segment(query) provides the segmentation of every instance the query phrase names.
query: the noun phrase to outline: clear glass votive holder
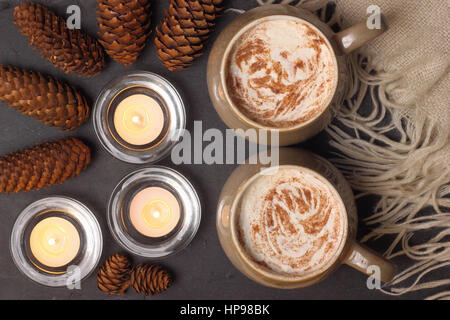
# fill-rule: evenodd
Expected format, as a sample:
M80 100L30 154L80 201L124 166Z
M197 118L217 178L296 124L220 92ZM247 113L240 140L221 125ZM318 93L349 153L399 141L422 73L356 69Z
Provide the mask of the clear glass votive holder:
M185 106L180 94L174 86L166 79L154 73L143 71L128 73L123 76L113 80L106 85L97 98L93 111L93 119L94 129L99 140L104 148L113 156L118 159L128 163L139 164L148 164L155 163L167 156L181 138L186 125L186 115ZM119 131L115 124L115 114L121 102L134 95L143 95L151 99L161 108L163 116L160 133L155 139L144 144L134 144L127 141L119 134ZM148 119L149 123L155 119Z
M19 215L13 227L10 242L10 249L13 260L19 270L28 278L40 284L51 287L61 287L73 284L86 278L93 272L97 265L101 256L103 244L102 232L99 224L93 213L84 205L78 201L67 197L57 196L53 196L36 201L25 208ZM32 234L37 225L48 218L59 218L70 223L76 230L79 237L79 248L73 260L62 266L54 267L50 267L44 264L33 254L31 240Z
M122 179L113 192L109 202L107 215L108 225L112 234L115 239L123 248L136 255L148 258L163 258L176 253L186 248L191 242L195 236L199 227L201 219L201 204L198 196L193 186L186 178L176 171L167 167L157 166L153 166L133 172ZM164 236L151 237L140 233L133 224L130 215L132 203L139 193L150 188L155 188L166 190L173 195L177 202L180 209L179 219L175 227Z

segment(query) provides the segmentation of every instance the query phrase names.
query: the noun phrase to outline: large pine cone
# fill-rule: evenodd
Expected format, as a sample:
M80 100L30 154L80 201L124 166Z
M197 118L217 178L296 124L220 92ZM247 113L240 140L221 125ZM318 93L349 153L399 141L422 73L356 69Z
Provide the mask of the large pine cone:
M82 142L75 138L67 138L52 142L48 142L40 145L7 155L0 156L0 193L15 193L23 191L39 190L39 189L62 183L69 179L77 176L87 167L91 160L90 149Z
M97 0L98 4L97 10L98 18L97 18L100 30L99 35L102 38L98 40L102 44L109 56L120 63L126 66L132 65L137 59L142 51L145 47L147 39L151 33L150 28L150 4L149 0Z
M161 25L157 28L155 42L158 51L158 55L160 59L167 68L172 71L182 70L191 65L194 60L202 55L202 51L205 41L209 36L215 24L215 20L222 9L220 6L223 0L171 0L169 7L165 14L165 18Z
M158 294L168 289L172 282L172 278L170 274L160 266L156 265L142 263L136 266L133 270L131 274L131 284L137 293L141 293L147 296L152 295Z
M22 3L14 9L15 24L19 27L20 31L27 39L30 45L38 49L45 58L66 73L73 72L81 76L90 77L99 74L105 66L104 53L102 47L95 39L79 30L71 30L67 28L66 21L48 9L39 4L26 3Z
M130 274L132 269L130 260L126 256L119 254L115 254L107 259L104 265L100 267L97 276L97 280L98 288L103 292L110 295L121 295L129 288L130 284Z
M88 119L89 115L89 107L85 97L74 88L63 82L57 80L49 76L45 76L40 73L0 65L0 100L7 102L10 107L14 108L23 114L30 116L50 126L60 127L64 130L69 131L76 129Z

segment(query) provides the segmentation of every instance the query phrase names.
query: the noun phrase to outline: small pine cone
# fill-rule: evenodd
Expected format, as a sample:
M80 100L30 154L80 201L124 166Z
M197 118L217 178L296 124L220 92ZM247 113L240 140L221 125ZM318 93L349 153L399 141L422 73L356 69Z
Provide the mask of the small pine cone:
M14 108L23 114L27 115L50 126L55 126L67 131L74 130L84 123L89 117L90 110L86 99L79 91L65 83L57 80L49 76L45 76L40 73L0 65L0 100L7 102L11 108Z
M115 254L107 259L104 265L100 267L98 272L97 279L98 288L106 294L113 295L122 295L130 286L130 276L132 268L130 260L126 256L119 254Z
M168 289L172 282L172 278L170 274L160 266L156 265L142 263L136 266L133 270L131 274L131 284L137 293L141 293L147 296L152 295L158 294Z
M151 33L150 26L150 19L151 13L149 0L97 0L98 4L97 8L100 42L103 46L108 54L115 60L125 66L130 66L135 62L146 45L147 39Z
M201 56L205 41L209 36L215 24L215 20L222 9L220 6L224 0L171 0L168 9L165 14L165 19L156 31L155 45L158 50L158 55L160 59L167 68L172 71L182 70L191 65L195 59Z
M0 156L0 193L14 193L37 190L54 185L62 183L69 179L77 176L87 167L91 159L90 149L82 142L75 138L68 138L49 142L7 155Z
M92 37L76 29L72 30L68 29L66 21L45 7L39 4L27 3L24 2L14 8L14 23L19 27L20 31L27 39L30 45L33 46L41 52L42 56L66 73L73 72L79 75L87 77L91 77L100 73L105 66L104 53L100 44Z

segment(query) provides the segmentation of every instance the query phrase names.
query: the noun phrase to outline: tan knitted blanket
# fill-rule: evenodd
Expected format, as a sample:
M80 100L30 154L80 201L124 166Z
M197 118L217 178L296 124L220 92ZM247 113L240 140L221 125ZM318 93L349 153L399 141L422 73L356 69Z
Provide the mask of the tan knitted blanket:
M364 240L392 234L395 238L385 255L390 259L404 254L411 259L411 265L400 272L389 286L382 290L386 293L398 295L413 291L439 287L442 292L428 298L433 299L450 299L450 280L443 276L441 268L450 267L450 79L449 71L450 59L450 42L448 18L450 11L450 2L445 0L333 0L337 7L330 19L326 19L325 9L317 12L331 25L336 22L345 27L360 22L368 16L367 7L377 5L388 19L389 31L357 53L349 57L349 65L353 75L345 100L336 120L327 130L332 138L331 145L340 151L338 158L332 160L344 173L359 196L376 195L381 197L375 211L367 221L374 229ZM327 5L332 0L257 0L259 4L280 3L298 5L316 12ZM369 114L360 112L360 105L368 92L372 100L373 108ZM441 275L441 279L432 281L427 278L432 272L434 280ZM351 129L352 133L347 130L340 130L343 126Z

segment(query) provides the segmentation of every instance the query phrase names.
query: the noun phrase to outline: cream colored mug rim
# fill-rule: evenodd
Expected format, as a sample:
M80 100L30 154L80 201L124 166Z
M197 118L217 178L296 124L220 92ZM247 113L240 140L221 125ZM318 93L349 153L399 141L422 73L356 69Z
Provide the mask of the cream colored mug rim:
M331 42L327 36L314 24L302 18L288 14L269 14L269 15L259 18L248 23L237 32L232 38L226 48L221 61L220 72L220 76L224 91L225 97L232 111L244 122L254 128L262 130L281 132L286 132L295 131L309 125L315 121L329 109L335 97L337 91L339 79L339 65L337 59L337 55ZM229 54L237 40L248 30L264 21L272 20L276 20L279 19L287 19L299 21L308 25L321 35L325 40L330 49L333 54L333 60L336 72L335 75L333 91L322 111L312 118L307 121L291 127L281 128L265 126L245 116L234 103L230 97L228 88L226 84L226 70L228 63Z
M234 197L231 204L230 215L229 221L230 221L231 240L240 257L246 264L246 265L265 278L280 282L287 282L291 283L304 282L318 277L332 268L341 257L348 239L349 226L348 215L344 202L340 194L331 182L321 174L309 168L298 165L281 165L276 167L270 167L266 168L247 179L241 184ZM280 168L299 168L316 176L330 188L337 198L341 207L344 225L343 227L344 233L341 238L341 242L335 256L324 266L315 272L302 277L291 277L279 275L277 276L275 271L272 272L266 271L249 258L247 256L238 239L235 220L236 218L236 207L245 192L252 183L262 175L264 171L273 170L277 170Z

